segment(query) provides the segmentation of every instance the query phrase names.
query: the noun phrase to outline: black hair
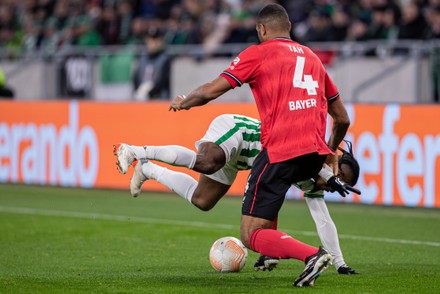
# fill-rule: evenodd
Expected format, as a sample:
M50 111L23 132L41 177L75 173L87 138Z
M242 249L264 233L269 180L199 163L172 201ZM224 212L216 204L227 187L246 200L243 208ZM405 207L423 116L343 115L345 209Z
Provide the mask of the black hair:
M341 168L342 164L345 164L349 166L352 172L353 180L352 178L352 183L348 183L353 186L357 183L359 177L360 169L359 165L357 161L354 157L352 148L352 144L349 140L344 140L347 146L348 151L340 147L337 148L342 152L342 156L339 157L338 164L339 168Z
M290 31L290 23L288 14L284 7L278 4L272 3L274 4L269 4L263 7L259 12L257 18L257 22L258 24L262 23L266 25L270 25L269 24L275 28L283 29L289 31Z

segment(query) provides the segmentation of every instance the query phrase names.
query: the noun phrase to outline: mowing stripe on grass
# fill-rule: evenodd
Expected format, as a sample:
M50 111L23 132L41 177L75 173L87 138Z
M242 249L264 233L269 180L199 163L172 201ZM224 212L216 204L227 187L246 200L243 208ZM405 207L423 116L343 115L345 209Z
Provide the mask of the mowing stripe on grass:
M34 215L77 218L84 219L108 220L112 221L131 222L151 224L158 224L173 225L197 227L203 228L230 229L238 229L238 226L226 224L217 224L201 222L163 219L140 217L118 215L80 212L73 211L51 210L40 209L21 207L0 206L0 212L19 214ZM339 237L342 239L347 239L369 241L389 243L406 244L440 247L440 242L429 242L414 240L410 240L386 238L364 236L360 236L340 234ZM300 231L286 230L280 229L287 233L291 233L297 235L312 236L316 236L317 232L305 231Z
M235 229L237 226L225 224L216 224L201 222L192 221L172 220L131 216L115 215L111 214L89 213L80 212L74 211L52 210L39 209L20 207L16 207L0 206L0 212L31 215L51 216L60 217L67 217L85 219L90 219L105 220L127 222L131 222L151 224L157 224L176 225L197 227L206 228L229 229Z

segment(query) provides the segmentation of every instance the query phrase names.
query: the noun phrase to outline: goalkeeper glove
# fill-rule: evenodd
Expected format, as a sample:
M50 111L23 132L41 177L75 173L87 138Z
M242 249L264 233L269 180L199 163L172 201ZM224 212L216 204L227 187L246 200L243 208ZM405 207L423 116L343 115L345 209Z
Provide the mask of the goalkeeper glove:
M359 195L361 195L361 191L349 185L337 177L335 176L333 176L328 179L327 184L333 189L339 193L342 197L346 197L346 195L348 195L350 191L355 193Z

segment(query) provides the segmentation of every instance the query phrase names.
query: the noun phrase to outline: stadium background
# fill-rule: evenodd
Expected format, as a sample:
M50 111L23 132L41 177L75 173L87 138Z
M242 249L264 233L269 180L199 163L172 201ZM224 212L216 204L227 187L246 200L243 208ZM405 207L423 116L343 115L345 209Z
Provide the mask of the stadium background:
M179 144L192 148L194 141L201 137L212 119L220 113L240 113L257 116L249 89L245 87L232 91L215 103L204 108L181 113L168 113L168 101L134 101L133 71L146 51L143 37L159 30L165 39L166 52L172 57L169 97L187 92L196 86L213 78L229 64L235 54L255 40L254 13L268 1L86 1L74 0L8 1L0 3L0 63L6 78L6 85L15 91L13 101L0 101L0 182L126 189L129 177L117 174L112 153L112 144L121 141L136 144ZM438 159L440 152L439 123L439 65L440 1L397 1L379 0L357 1L278 1L288 9L294 27L293 38L311 46L322 59L340 89L342 98L347 104L352 123L347 139L353 140L355 153L362 167L358 186L363 192L362 196L351 195L345 199L332 195L326 195L328 200L406 206L440 207L440 165ZM240 196L246 177L244 172L229 193ZM149 182L145 189L162 190L161 185ZM300 193L293 188L288 194L288 198L301 198ZM386 21L389 13L393 15L391 24ZM60 13L62 5L71 9Z

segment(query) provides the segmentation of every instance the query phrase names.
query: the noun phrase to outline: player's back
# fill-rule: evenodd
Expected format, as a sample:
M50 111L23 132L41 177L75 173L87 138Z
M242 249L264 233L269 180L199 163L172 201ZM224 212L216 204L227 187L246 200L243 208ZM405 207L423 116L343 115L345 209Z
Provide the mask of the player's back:
M307 47L288 39L279 38L257 45L260 56L260 63L249 83L253 92L262 120L262 143L268 149L271 162L281 161L301 155L313 152L328 153L323 136L325 132L325 120L327 112L326 73L325 69L317 56Z

